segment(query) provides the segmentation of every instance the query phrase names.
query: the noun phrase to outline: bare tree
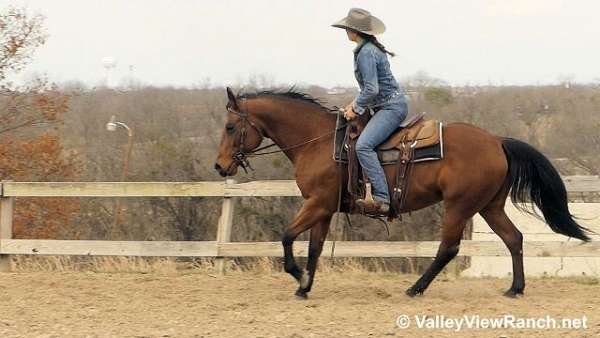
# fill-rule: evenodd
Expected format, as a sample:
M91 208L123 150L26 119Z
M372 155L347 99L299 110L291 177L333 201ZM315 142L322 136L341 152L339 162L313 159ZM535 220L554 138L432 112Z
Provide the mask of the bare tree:
M43 28L44 17L40 15L31 15L23 8L9 7L0 12L0 47L0 78L0 82L4 82L7 76L11 73L18 72L31 60L33 53L37 48L45 43L47 36Z
M7 7L0 12L0 134L39 124L56 122L59 114L66 111L68 97L60 93L44 79L35 79L26 85L18 86L9 81L10 76L18 73L32 58L36 49L45 43L47 36L43 26L44 17L40 15L32 15L23 8Z

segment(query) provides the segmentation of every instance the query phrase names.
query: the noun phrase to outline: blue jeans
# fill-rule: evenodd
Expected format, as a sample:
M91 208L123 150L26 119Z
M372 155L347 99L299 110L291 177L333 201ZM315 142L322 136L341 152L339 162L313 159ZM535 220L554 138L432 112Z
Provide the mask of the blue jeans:
M403 97L386 102L371 118L357 140L356 147L357 156L365 174L371 183L374 199L388 203L390 202L390 197L386 177L383 169L379 161L375 148L389 137L393 131L397 129L401 122L406 118L408 111L406 102Z

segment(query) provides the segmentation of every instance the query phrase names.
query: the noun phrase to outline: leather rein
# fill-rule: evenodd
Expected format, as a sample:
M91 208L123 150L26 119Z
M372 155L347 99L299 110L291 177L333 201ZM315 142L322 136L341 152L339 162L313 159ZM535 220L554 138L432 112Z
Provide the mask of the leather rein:
M228 111L239 116L241 125L240 132L240 136L238 142L238 149L232 156L234 161L243 168L246 173L248 173L247 168L254 170L250 164L248 158L253 157L281 152L303 146L328 136L343 128L341 127L337 128L332 131L299 143L294 145L274 150L263 152L260 152L264 150L278 145L274 143L265 146L259 147L253 150L245 150L245 139L247 132L247 125L250 125L262 138L266 137L262 130L255 125L249 118L248 114L242 111L237 111L230 107L226 107Z

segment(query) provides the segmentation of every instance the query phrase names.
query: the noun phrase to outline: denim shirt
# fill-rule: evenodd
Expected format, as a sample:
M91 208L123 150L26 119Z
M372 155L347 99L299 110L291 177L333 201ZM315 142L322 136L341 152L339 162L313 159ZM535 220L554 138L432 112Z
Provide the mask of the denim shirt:
M386 54L373 44L367 41L364 41L354 49L354 73L360 88L360 92L353 102L353 110L360 115L364 114L365 109L384 103L395 96L400 96L404 100L403 92L392 74Z

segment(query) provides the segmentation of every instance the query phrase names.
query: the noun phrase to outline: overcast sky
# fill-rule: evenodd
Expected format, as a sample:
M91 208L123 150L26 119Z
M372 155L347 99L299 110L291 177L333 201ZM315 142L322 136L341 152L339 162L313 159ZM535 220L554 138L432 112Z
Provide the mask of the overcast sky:
M379 39L399 56L390 59L395 77L402 78L421 70L454 84L521 84L556 83L559 76L573 75L576 81L589 82L600 79L600 0L497 0L341 1L308 0L298 1L272 0L229 0L211 1L173 0L168 1L114 0L91 1L41 0L0 0L0 4L24 5L33 12L45 14L49 40L38 52L25 74L44 73L53 81L79 80L96 85L103 77L102 59L107 56L114 57L117 62L113 77L117 80L131 74L146 84L185 86L194 85L209 77L213 84L233 84L257 74L265 74L278 83L314 84L323 86L356 85L352 69L352 43L348 41L343 30L331 27L331 23L345 16L350 7L362 7L383 20L388 29Z

